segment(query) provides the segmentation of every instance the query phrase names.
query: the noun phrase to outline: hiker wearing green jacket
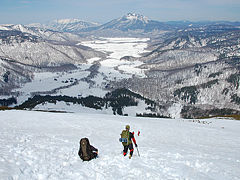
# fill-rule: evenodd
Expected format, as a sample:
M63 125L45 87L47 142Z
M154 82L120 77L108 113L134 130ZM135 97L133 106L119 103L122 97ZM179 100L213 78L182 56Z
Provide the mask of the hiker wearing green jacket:
M123 151L123 155L126 156L127 154L128 148L130 151L129 159L131 159L134 150L132 141L132 139L135 145L136 148L137 146L136 141L134 137L134 131L133 133L131 132L130 131L130 126L128 125L126 125L126 129L122 131L121 136L122 139L126 139L127 140L122 142L122 143L124 147Z

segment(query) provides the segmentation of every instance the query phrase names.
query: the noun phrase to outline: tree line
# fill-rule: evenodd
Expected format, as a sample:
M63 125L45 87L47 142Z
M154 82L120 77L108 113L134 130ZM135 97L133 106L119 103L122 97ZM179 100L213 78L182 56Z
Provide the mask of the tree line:
M122 89L117 89L113 91L106 94L103 98L90 95L91 96L77 98L77 97L64 96L60 95L56 96L46 95L45 96L39 95L35 95L34 97L28 98L29 99L20 105L16 108L22 109L29 108L31 109L35 107L40 104L43 104L47 102L56 104L59 101L63 101L67 103L80 104L85 107L97 109L102 110L100 109L107 108L112 108L113 112L113 114L116 114L123 115L123 111L122 111L124 107L135 106L139 105L138 104L138 99L145 100L145 101L148 105L155 106L155 102L143 97L140 95L129 90L125 88L120 88Z

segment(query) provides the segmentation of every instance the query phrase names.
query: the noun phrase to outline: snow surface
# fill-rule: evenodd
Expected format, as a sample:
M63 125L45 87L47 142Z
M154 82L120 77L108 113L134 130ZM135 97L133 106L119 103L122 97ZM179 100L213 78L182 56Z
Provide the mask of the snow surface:
M238 121L219 119L208 119L203 121L178 119L159 119L128 117L107 115L75 113L54 113L11 110L13 111L0 111L0 139L1 143L0 150L0 179L21 179L25 180L32 179L110 179L177 179L190 179L199 180L214 179L235 180L240 179L240 140L239 136L240 128L240 122ZM140 154L140 158L135 150L132 159L128 159L128 157L123 157L122 152L123 147L118 140L121 132L124 128L126 124L130 124L131 130L136 132L141 131L140 136L135 135ZM92 145L99 149L99 158L93 160L88 162L84 162L78 157L79 141L81 137L88 137Z

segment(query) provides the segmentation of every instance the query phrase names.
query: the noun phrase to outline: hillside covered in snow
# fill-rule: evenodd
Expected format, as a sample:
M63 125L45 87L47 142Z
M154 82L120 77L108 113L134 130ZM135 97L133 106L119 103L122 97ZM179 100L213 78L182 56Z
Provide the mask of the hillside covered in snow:
M13 110L9 111L0 111L0 139L1 143L0 152L0 179L74 179L168 179L190 179L199 180L214 179L235 180L240 179L240 174L239 170L240 162L240 141L239 136L240 126L240 122L227 119L208 119L202 120L168 119L140 118L106 115L79 113L54 113L27 111L20 111ZM140 132L138 137L136 132L135 135L140 155L139 157L135 147L133 158L123 157L122 152L123 148L119 140L120 134L127 124L131 125L131 131ZM88 137L91 144L99 149L99 158L84 163L78 156L79 142L82 137Z

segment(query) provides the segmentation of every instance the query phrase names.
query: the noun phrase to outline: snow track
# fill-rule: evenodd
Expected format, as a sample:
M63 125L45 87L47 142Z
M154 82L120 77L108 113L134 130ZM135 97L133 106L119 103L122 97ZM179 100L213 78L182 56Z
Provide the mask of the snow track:
M0 111L0 140L1 144L0 151L0 179L69 179L162 179L195 179L199 180L214 179L235 180L240 179L239 167L240 165L240 140L239 136L240 122L231 120L213 119L206 120L206 125L201 120L200 123L181 119L157 119L125 117L107 115L71 113L51 113L24 111ZM122 155L122 145L118 141L119 135L126 124L130 124L132 130L141 132L140 136L135 136L139 146L140 158L137 154L136 149L131 160ZM89 162L82 162L78 156L79 140L83 137L88 137L92 145L99 149L99 158L93 160Z

